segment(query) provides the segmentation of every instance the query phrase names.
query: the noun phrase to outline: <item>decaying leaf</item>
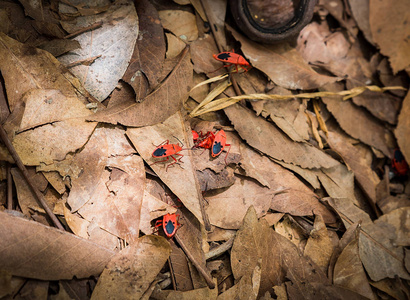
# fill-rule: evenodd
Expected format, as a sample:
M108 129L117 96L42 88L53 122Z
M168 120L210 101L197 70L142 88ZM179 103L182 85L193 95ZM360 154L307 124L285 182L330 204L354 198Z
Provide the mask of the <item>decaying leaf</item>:
M359 237L359 244L360 258L368 274L372 280L377 281L388 277L393 279L396 275L405 279L409 279L410 275L405 269L403 265L403 249L392 244L395 234L389 227L382 226L383 224L373 223L370 218L366 213L356 206L348 199L328 199L331 204L340 215L346 227L348 227L355 222L362 221L362 231ZM376 265L374 262L375 258L378 262Z
M141 156L151 167L161 179L182 202L187 209L190 210L201 223L203 222L203 217L200 206L200 198L199 185L197 180L194 166L192 165L190 152L180 152L185 156L181 158L181 163L171 166L167 171L164 163L156 164L152 164L163 159L159 158L153 158L152 154L156 146L167 140L172 144L179 144L178 138L186 146L188 142L188 136L181 114L177 112L162 123L156 125L148 126L141 128L128 128L127 135ZM166 164L174 161L171 157Z
M137 102L144 99L150 88L152 90L158 85L161 74L162 66L164 62L166 45L163 33L163 29L160 23L158 13L154 6L148 0L142 0L140 1L134 2L138 16L139 33L138 37L131 60L123 77L123 80L130 84L134 90Z
M191 87L192 79L192 65L186 49L179 57L179 62L165 80L151 93L146 97L142 103L137 103L134 101L126 102L98 112L92 116L87 119L107 123L136 127L153 125L164 121L181 107L183 102L187 99Z
M410 162L410 141L408 137L410 136L410 91L404 99L402 104L402 108L400 113L397 127L394 133L397 139L397 141L400 147L401 151L408 162Z
M0 213L0 254L2 269L6 270L17 276L47 280L72 279L74 275L78 278L83 278L93 276L98 276L114 254L114 252L98 245L68 233L62 232L54 228L47 227L36 222L30 221L1 212Z
M333 247L328 234L325 223L324 224L323 219L319 214L315 218L314 229L310 233L310 235L304 250L304 255L307 256L319 266L326 275L331 255L332 255Z
M347 245L339 256L334 269L333 282L338 285L346 288L356 292L361 295L370 299L375 299L373 292L369 284L359 256L358 238L357 237Z
M256 213L254 209L250 207L244 219L244 221L236 236L231 254L231 261L234 278L238 279L244 276L251 274L259 262L261 266L261 281L260 285L259 296L263 295L267 291L273 292L273 286L279 285L285 281L285 276L290 279L293 283L299 287L303 284L306 289L311 288L311 283L328 283L327 279L320 269L316 266L307 258L300 256L299 252L295 246L285 238L273 231L264 220L258 221ZM314 293L314 289L309 293Z
M389 60L394 73L409 67L410 63L410 58L408 54L410 51L410 45L406 40L410 32L410 27L405 25L408 22L409 14L408 6L409 4L408 0L404 0L396 1L393 6L390 1L385 0L381 1L377 0L370 0L369 5L370 9L369 14L371 32L374 41L380 48L381 53L389 57ZM387 16L394 16L394 18L390 18Z
M303 168L329 168L338 164L335 160L318 149L305 143L298 143L294 142L279 130L275 126L264 119L257 116L249 110L236 104L225 109L225 112L239 134L248 144L273 158L297 165Z
M378 218L374 223L380 226L384 226L390 228L395 234L395 238L391 241L393 241L395 245L402 246L406 247L410 245L410 238L409 234L410 230L410 207L403 207L392 211Z
M169 243L162 237L149 235L140 238L134 243L117 253L111 260L102 273L92 295L91 299L141 299L148 289L151 283L155 278L169 257L171 250Z
M70 33L75 32L82 28L89 26L98 22L103 22L102 26L91 31L87 31L73 38L80 43L82 47L57 58L65 65L74 65L69 69L80 81L85 88L96 98L101 102L111 93L126 70L134 49L135 42L138 35L138 18L133 3L129 2L119 4L114 4L110 6L108 10L103 13L79 17L72 21L61 21L62 26ZM93 57L98 57L91 65L83 64L78 62Z
M162 24L164 28L170 31L181 39L187 42L192 42L198 38L198 31L195 18L195 15L189 12L181 10L163 10L159 12L159 16Z

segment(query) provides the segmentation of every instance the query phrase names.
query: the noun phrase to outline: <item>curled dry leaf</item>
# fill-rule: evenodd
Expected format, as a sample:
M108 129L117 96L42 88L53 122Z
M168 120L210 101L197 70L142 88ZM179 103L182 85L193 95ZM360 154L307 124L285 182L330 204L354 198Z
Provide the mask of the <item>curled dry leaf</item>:
M400 113L397 127L394 133L397 139L398 144L407 162L410 162L410 139L408 138L410 135L410 91L404 99L402 104L402 108Z
M297 165L303 168L329 168L338 164L338 162L320 150L305 143L298 143L294 142L286 135L272 124L262 118L257 116L249 110L236 104L225 109L225 112L239 134L248 144L273 158Z
M410 238L409 234L410 230L410 207L402 207L383 215L376 220L375 224L388 228L395 233L395 237L392 242L396 245L405 247L410 246Z
M16 135L13 141L14 146L21 159L25 165L30 165L51 164L54 160L59 161L64 160L68 153L73 153L85 144L98 123L93 122L89 122L79 119L70 119L65 121L59 122L38 127L33 130L26 131Z
M71 33L101 21L102 26L91 31L87 31L73 38L80 43L81 48L77 49L59 57L59 61L66 65L71 65L75 64L70 70L80 81L85 88L96 98L101 102L113 91L119 80L123 75L127 68L133 52L138 33L138 19L133 2L127 2L120 4L114 4L106 11L102 13L75 18L73 21L61 21L62 27ZM91 65L83 64L77 62L89 59L94 57L98 57Z
M372 154L370 149L363 145L353 145L345 133L329 131L327 141L330 147L335 151L340 154L349 167L353 170L355 178L368 197L376 204L376 186L379 184L380 180L375 172L370 167L372 160Z
M410 66L410 57L408 54L410 51L410 45L407 41L407 39L410 34L410 28L407 23L410 16L410 12L408 9L409 2L406 0L395 1L393 6L389 0L370 0L369 4L370 8L369 16L370 22L370 27L374 42L380 47L380 51L383 55L388 56L394 73L407 68ZM389 16L394 16L394 18L390 18Z
M392 147L391 142L393 139L391 132L384 127L378 120L365 110L356 106L350 101L343 101L339 98L322 97L323 102L326 104L327 108L334 116L342 129L351 136L359 140L368 145L372 146L381 151L386 155L390 157L390 150ZM333 85L324 87L327 90L342 90L340 86Z
M146 0L143 0L134 2L138 16L139 34L131 59L123 77L123 80L130 84L134 90L137 100L144 99L148 91L148 86L152 90L158 85L161 74L161 69L164 62L166 45L162 28L157 11L150 1Z
M311 288L311 283L325 283L329 284L329 281L319 268L306 257L301 256L295 245L269 227L265 220L258 220L254 207L250 207L244 219L243 224L237 233L232 249L231 256L231 261L233 273L236 280L251 273L260 262L261 268L261 277L260 288L258 296L262 296L267 291L273 293L273 286L282 284L285 280L285 274L296 286L303 286L307 289Z
M106 167L111 168L111 172L104 171L96 187L93 197L82 207L77 212L87 220L95 222L101 228L129 242L135 241L139 235L139 229L141 209L143 198L145 175L145 171L142 159L136 155L124 157L120 156L109 158L106 163Z
M157 287L152 294L153 299L181 300L202 299L216 300L218 295L218 288L211 289L207 287L203 288L199 288L189 291L181 292L183 291L161 290Z
M78 97L75 89L79 89L80 94L85 94L81 87L77 85L78 81L71 78L58 61L50 53L20 43L0 32L0 61L2 62L0 67L6 86L8 104L12 112L16 106L20 101L21 97L28 91L32 89L54 89L62 91L68 97Z
M198 36L198 30L195 15L187 11L179 10L164 10L159 12L159 17L161 21L163 27L168 30L181 39L187 42L191 42L197 40Z
M171 248L168 242L163 237L151 235L147 235L140 238L134 243L117 253L111 260L102 273L90 299L141 299L146 292L150 293L148 289L164 265L170 254Z
M179 144L178 138L188 148L188 135L180 112L177 112L162 123L156 125L148 126L141 128L127 128L127 135L141 156L151 167L160 178L182 202L186 208L192 212L198 220L202 223L203 219L200 206L200 198L199 184L196 178L195 168L192 163L190 152L179 152L184 155L179 164L175 164L166 170L166 165L171 162L175 162L171 158L165 163L152 164L162 159L158 158L153 158L152 154L156 146L167 140L172 144ZM189 130L189 139L191 139L191 133ZM176 155L176 159L180 158Z
M76 97L69 97L64 95L60 90L46 89L32 89L25 93L21 100L25 103L24 114L20 126L20 131L22 131L35 127L50 123L72 119L81 119L81 118L91 114L90 110L86 108L84 104Z
M373 223L370 218L366 213L356 206L348 199L336 199L329 198L329 202L340 216L346 227L350 227L354 222L362 221L362 230L359 237L359 244L360 258L368 274L373 281L377 281L388 277L393 279L395 275L405 279L410 279L410 275L405 269L403 265L403 252L402 247L398 247L392 244L396 234L388 227L382 226L383 224ZM374 262L375 258L378 262L376 265Z
M308 240L304 250L304 255L308 257L320 267L325 274L326 274L329 263L333 250L333 246L331 241L323 219L320 215L316 215L313 230L310 232Z
M114 252L98 245L68 233L17 217L12 216L4 212L0 212L0 253L0 257L2 269L9 271L15 276L34 278L42 280L54 280L71 279L75 276L78 278L84 278L92 276L98 276L114 254Z
M339 256L334 269L333 278L333 282L338 285L350 290L354 291L359 294L370 299L375 299L373 292L369 284L366 274L359 256L358 238L357 237L347 245Z
M274 83L282 87L295 90L296 89L309 90L314 89L339 80L339 78L322 75L315 72L303 59L297 51L286 44L280 44L273 46L268 46L256 43L246 38L232 28L228 27L237 41L238 40L241 44L241 49L252 65L268 75Z
M369 1L353 0L349 0L349 5L353 16L358 26L363 33L367 40L372 44L374 44L374 43L370 26L369 15Z
M98 112L92 116L88 117L88 120L136 127L153 125L164 121L170 116L179 110L183 103L188 97L192 82L192 67L187 47L179 57L179 62L165 80L150 94L146 97L142 103L137 103L133 101L123 103Z

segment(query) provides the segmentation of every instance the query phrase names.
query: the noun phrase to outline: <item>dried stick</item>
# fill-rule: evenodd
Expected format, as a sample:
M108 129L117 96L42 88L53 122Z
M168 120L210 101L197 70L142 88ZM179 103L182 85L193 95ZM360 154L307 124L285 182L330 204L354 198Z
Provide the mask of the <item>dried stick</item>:
M205 259L208 260L218 256L229 250L233 245L234 239L235 239L235 235L229 239L229 240L217 247L211 250L207 253L205 255Z
M49 206L47 204L45 200L44 196L34 185L31 180L27 170L21 160L19 156L7 135L7 134L2 125L0 123L0 136L7 148L18 167L22 173L27 183L41 205L53 222L56 227L65 232L64 228L58 219L53 213Z
M183 239L179 238L178 232L177 232L174 237L192 263L196 268L201 275L203 276L209 287L209 288L214 289L215 287L215 283L213 282L212 277L206 269L202 268L201 264L197 261L189 251L187 251L187 248L183 241Z
M12 185L11 168L9 164L8 163L7 170L7 208L8 210L12 210L13 208L12 191Z

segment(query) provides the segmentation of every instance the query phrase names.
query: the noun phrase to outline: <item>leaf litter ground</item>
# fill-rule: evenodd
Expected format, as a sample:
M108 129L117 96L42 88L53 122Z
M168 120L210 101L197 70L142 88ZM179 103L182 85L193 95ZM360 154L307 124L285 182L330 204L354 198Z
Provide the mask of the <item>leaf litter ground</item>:
M21 0L21 6L10 2L0 2L0 15L7 26L0 28L1 115L4 145L0 144L1 173L0 228L0 296L8 299L30 295L37 298L114 299L274 299L404 299L409 296L409 228L410 186L408 177L391 166L394 150L400 148L404 159L410 160L409 127L409 50L404 41L408 30L401 20L408 18L404 0L393 5L386 1L334 1L319 1L315 18L300 34L294 44L262 45L249 40L225 16L227 1L141 1L134 5L131 1L101 4L91 7L62 1L57 7L44 2L40 8ZM209 149L193 149L192 129L202 133L215 132L225 130L230 150L213 159ZM245 57L253 67L249 72L219 76L227 73L211 55L233 49ZM155 147L166 140L171 144L183 143L181 161L167 169L167 163L152 164L161 159L151 157ZM155 222L167 214L178 214L181 226L172 239L165 239L161 229L153 236ZM66 232L50 227L50 213L54 219ZM387 24L383 23L387 14L396 16ZM38 203L44 198L47 210ZM208 25L218 28L213 35Z

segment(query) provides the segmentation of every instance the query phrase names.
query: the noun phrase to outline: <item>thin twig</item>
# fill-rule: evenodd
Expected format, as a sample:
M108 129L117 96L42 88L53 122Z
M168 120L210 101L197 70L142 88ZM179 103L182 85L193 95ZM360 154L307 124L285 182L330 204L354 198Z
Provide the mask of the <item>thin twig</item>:
M8 164L7 169L7 208L8 210L12 210L13 208L12 189L12 185L11 168L10 164Z
M77 31L70 34L64 37L64 39L68 39L83 33L87 31L93 30L98 28L102 26L103 22L98 22L89 26L82 28Z
M198 271L204 278L208 285L211 289L215 288L215 284L213 280L212 281L212 276L210 275L208 270L204 269L201 265L189 251L184 243L183 239L180 238L177 231L174 237L192 263L196 268Z
M27 183L37 199L53 222L55 226L61 230L66 231L58 219L54 214L46 202L43 194L36 188L31 180L28 172L26 168L22 162L19 156L7 135L7 134L2 125L0 123L0 136L7 148L18 167L22 173Z
M235 239L235 235L234 235L224 243L217 247L211 250L207 253L205 255L205 259L208 260L213 258L219 256L229 250L233 245L234 239Z

